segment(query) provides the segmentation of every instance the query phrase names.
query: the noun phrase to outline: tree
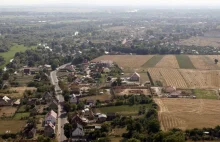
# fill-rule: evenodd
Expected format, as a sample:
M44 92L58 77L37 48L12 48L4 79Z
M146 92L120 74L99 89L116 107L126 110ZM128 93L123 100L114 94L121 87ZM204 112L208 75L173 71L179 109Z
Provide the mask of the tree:
M68 123L67 122L64 126L64 135L68 138L72 137L71 136L72 129L72 125Z
M154 119L153 119L149 121L147 127L149 133L152 133L150 132L155 133L156 133L160 131L160 124L158 120Z
M65 102L63 106L63 109L67 112L69 112L71 110L71 106L70 103L66 102Z
M8 80L9 78L9 74L10 73L7 72L3 73L2 79L4 80Z
M111 127L112 126L108 123L106 122L102 124L101 129L102 132L109 132Z
M140 140L133 138L129 139L128 138L127 142L140 142Z
M218 63L218 59L216 59L214 61L216 65Z
M37 141L40 142L51 142L50 138L40 135L39 137L38 135Z

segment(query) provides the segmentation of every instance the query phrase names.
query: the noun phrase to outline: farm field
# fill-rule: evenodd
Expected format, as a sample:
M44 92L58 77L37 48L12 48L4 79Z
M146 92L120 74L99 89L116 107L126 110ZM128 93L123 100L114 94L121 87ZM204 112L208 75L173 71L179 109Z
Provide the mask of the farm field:
M189 57L191 61L196 69L202 69L207 70L212 69L216 69L216 68L212 66L213 65L208 62L207 61L205 58L205 56L191 55L189 55ZM213 63L214 65L214 62Z
M80 98L80 100L98 100L102 101L109 100L111 99L111 95L109 94L105 94L101 95L89 96Z
M116 63L117 63L119 67L121 67L124 72L132 72L140 70L140 67L150 59L154 56L152 55L103 55L105 56L101 56L91 61L93 62L97 62L103 60L111 60Z
M218 99L217 92L213 90L209 90L195 89L193 92L197 99L212 99L217 100Z
M165 56L157 63L155 67L162 68L175 68L173 69L177 68L175 69L179 68L179 65L177 61L175 56L173 55L167 55Z
M183 69L195 69L195 68L191 61L187 55L176 55L176 58L178 62L180 68Z
M23 126L24 127L26 123L26 121L16 120L0 120L0 134L4 134L6 131L10 131L12 133L16 133L22 130Z
M28 83L33 80L34 75L23 75L23 77L20 73L16 75L13 76L17 79L14 80L19 83L19 86L27 86Z
M0 117L7 116L5 117L9 117L13 116L17 109L18 108L14 107L9 106L7 107L0 107Z
M104 114L114 112L119 114L121 115L128 116L137 115L138 113L138 109L139 111L140 106L144 106L142 105L135 105L131 106L125 105L121 105L123 106L112 106L108 107L96 108L95 111L96 112L106 113ZM148 104L144 105L146 106L146 108L148 108Z
M1 65L0 68L2 68L7 64L11 61L10 60L14 58L15 53L19 52L23 52L27 50L28 49L35 49L36 47L37 46L27 47L26 47L22 45L16 45L12 46L8 52L6 52L0 53L0 57L1 55L5 60L6 61L5 64Z
M159 118L161 125L162 130L166 131L175 127L177 128L184 129L182 130L188 129L209 127L214 127L220 124L220 118L219 120L220 114L220 108L219 110L220 104L219 100L197 99L185 99L181 98L181 99L174 98L170 99L168 98L158 99L158 98L154 100L159 106Z
M29 117L30 115L30 113L28 112L24 112L26 113L16 113L14 117L14 119L19 120L20 120L25 117Z
M154 56L141 66L144 68L155 67L155 66L159 61L160 63L160 60L165 56L161 55L156 55Z
M7 90L6 93L0 93L0 96L8 96L12 98L22 98L23 96L24 91L27 90L36 90L36 88L34 87L12 87L9 89L9 93L10 92L12 93L7 94Z
M220 47L220 43L219 42L220 38L203 37L202 37L191 37L191 38L184 40L180 41L179 45L185 45L189 46L193 45L198 46L207 46Z

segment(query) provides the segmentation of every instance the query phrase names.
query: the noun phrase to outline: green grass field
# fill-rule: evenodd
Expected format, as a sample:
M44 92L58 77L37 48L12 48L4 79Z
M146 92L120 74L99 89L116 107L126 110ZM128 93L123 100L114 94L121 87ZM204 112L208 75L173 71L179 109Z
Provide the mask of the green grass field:
M195 96L199 99L218 99L218 96L217 96L215 91L209 90L207 90L195 89L193 92Z
M1 68L5 67L10 61L10 60L14 58L15 53L19 52L23 52L27 50L28 49L36 49L36 46L28 47L26 47L22 45L17 45L17 44L13 46L12 46L8 52L6 52L0 53L0 57L1 56L5 59L5 63L2 65L0 67Z
M14 117L15 120L21 120L22 117L29 117L30 115L30 113L28 112L24 112L26 113L16 113Z
M26 121L16 120L0 120L0 134L4 134L6 131L10 131L10 133L15 133L20 132L25 125L26 123Z
M195 68L190 59L187 55L176 55L176 58L178 62L180 68L183 69L195 69Z
M145 106L143 105L135 105L131 106L125 105L121 105L123 106L116 106L104 107L98 108L94 111L97 112L106 113L104 114L112 112L119 113L117 114L128 116L129 114L129 116L133 115L137 115L139 110L140 106ZM146 111L149 106L149 104L145 104L146 108Z
M156 55L154 56L145 63L141 66L143 67L147 67L145 68L153 67L165 56L163 55Z

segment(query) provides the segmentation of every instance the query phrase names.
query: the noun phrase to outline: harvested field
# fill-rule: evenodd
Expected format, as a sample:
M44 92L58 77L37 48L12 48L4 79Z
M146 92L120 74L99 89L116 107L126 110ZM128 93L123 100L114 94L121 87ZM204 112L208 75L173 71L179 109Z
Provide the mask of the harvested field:
M220 76L220 71L212 70L214 71L200 70L180 70L181 73L187 83L190 88L219 88L220 86L220 80L219 82Z
M192 46L192 45L199 46L207 46L220 47L220 43L219 42L220 38L216 38L202 37L191 37L191 38L184 40L180 41L179 44L179 45L183 45Z
M183 69L195 69L195 68L190 59L187 55L176 55L176 58L178 62L180 68Z
M189 57L191 61L197 70L198 69L205 69L203 70L216 69L214 68L213 67L213 66L207 62L204 58L206 57L202 56L194 55L189 55Z
M158 68L152 68L148 69L148 71L149 72L151 77L153 81L153 82L160 81L162 82L164 86L168 86L167 85L163 77L160 72L160 69Z
M13 116L17 109L18 108L14 107L9 106L7 107L0 107L0 117L7 116L5 117L9 117Z
M176 69L174 68L178 69L179 67L179 65L177 61L175 56L173 55L167 55L165 56L157 63L155 67L162 68L173 68Z
M199 128L210 127L214 127L220 124L220 118L219 120L220 114L220 109L218 109L220 106L220 101L218 100L212 100L204 99L206 100L200 99L179 99L175 98L175 99L164 98L162 99L155 99L155 101L159 106L160 110L159 111L159 119L161 124L162 130L167 131L175 127L175 128L179 128L184 130L186 129Z
M217 55L205 55L207 56L203 56L206 58L207 62L213 66L213 70L214 69L220 70L220 65L218 61L218 64L215 64L214 61L215 59L219 59L217 60L220 61L220 57Z
M154 56L152 55L106 55L99 57L91 61L93 62L97 62L103 60L111 60L117 64L118 64L119 68L120 66L124 72L132 72L140 70L140 67L150 59Z
M22 120L23 121L19 120L0 120L0 134L4 134L6 131L10 131L10 133L16 133L21 131L22 130L26 123L26 121Z
M167 86L176 86L178 88L188 88L188 87L183 77L177 69L160 69L160 72L165 81Z
M147 61L147 62L142 65L142 67L147 68L151 67L155 67L158 62L165 56L163 55L156 55L154 56Z

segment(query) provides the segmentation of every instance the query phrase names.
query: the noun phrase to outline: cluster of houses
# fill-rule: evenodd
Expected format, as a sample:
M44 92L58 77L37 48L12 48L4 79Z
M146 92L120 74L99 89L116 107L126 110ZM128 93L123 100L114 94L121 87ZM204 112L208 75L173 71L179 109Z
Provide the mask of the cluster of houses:
M11 97L5 96L3 97L1 97L0 100L0 104L1 108L3 106L16 106L20 105L20 99L15 100L10 98Z

